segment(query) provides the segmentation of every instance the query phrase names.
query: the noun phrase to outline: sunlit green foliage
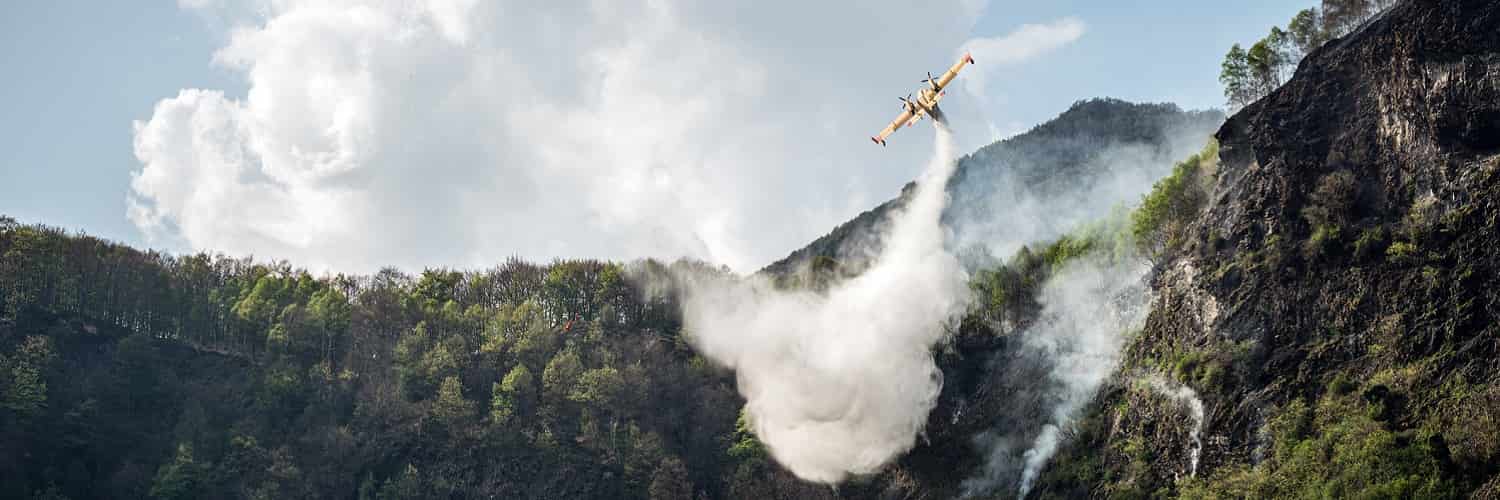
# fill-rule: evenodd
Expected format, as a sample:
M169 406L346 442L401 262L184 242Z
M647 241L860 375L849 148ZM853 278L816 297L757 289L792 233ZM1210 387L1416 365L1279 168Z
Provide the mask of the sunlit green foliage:
M769 458L763 444L755 437L747 410L741 410L735 424L732 440L733 443L727 451L730 456L742 462L753 462L762 463Z
M561 261L544 267L514 260L482 273L429 270L413 277L389 268L369 277L317 276L287 266L204 255L172 257L0 219L0 404L0 448L29 453L41 468L0 460L0 498L56 494L72 498L395 498L647 496L654 484L663 493L687 491L721 496L739 462L726 456L739 402L726 372L707 365L681 339L675 292L647 297L633 273L670 267L653 261L626 266L592 261ZM671 265L684 270L712 269L690 262Z
M1222 64L1220 79L1230 106L1236 109L1247 105L1263 97L1281 85L1302 58L1330 39L1343 36L1380 11L1390 6L1392 0L1322 0L1321 7L1304 9L1293 16L1286 28L1272 27L1266 36L1252 44L1249 50L1244 49L1236 42L1228 52Z
M1184 498L1433 498L1459 498L1455 485L1443 479L1439 462L1425 436L1413 431L1393 432L1375 419L1381 410L1378 403L1365 402L1357 392L1338 393L1332 390L1311 406L1298 399L1281 409L1269 425L1274 444L1271 456L1266 462L1253 466L1236 465L1222 469L1206 480L1188 481L1180 492Z
M13 354L8 355L0 354L0 409L18 419L29 419L41 416L47 407L48 393L46 373L56 357L50 339L42 336L32 336L26 338Z
M166 500L186 500L199 498L202 493L205 471L203 466L195 461L192 445L186 443L178 445L176 453L171 462L162 465L158 470L150 490L150 497Z
M1204 150L1176 164L1171 175L1156 182L1150 192L1143 199L1140 206L1131 214L1131 231L1146 257L1154 259L1159 258L1167 252L1184 244L1183 240L1188 226L1207 202L1207 191L1214 167L1218 161L1218 147L1216 142L1210 142Z
M433 402L431 411L434 418L441 424L450 430L458 428L466 424L472 420L475 410L473 403L465 399L462 393L463 389L457 377L449 376L444 379L439 387L437 396Z

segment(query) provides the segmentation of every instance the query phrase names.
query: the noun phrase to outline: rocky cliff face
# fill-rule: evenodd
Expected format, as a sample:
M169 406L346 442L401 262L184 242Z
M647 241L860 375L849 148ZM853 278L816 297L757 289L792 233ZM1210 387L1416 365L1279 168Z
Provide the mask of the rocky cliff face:
M1385 494L1400 497L1495 495L1500 475L1500 251L1500 2L1474 0L1426 0L1401 3L1344 38L1332 41L1308 56L1288 84L1229 119L1219 131L1220 161L1205 208L1153 278L1158 297L1143 332L1131 341L1120 376L1106 389L1079 427L1079 437L1049 470L1041 496L1177 493L1256 496ZM1206 408L1200 464L1192 471L1189 422L1180 407L1131 382L1136 373L1163 373L1197 390Z

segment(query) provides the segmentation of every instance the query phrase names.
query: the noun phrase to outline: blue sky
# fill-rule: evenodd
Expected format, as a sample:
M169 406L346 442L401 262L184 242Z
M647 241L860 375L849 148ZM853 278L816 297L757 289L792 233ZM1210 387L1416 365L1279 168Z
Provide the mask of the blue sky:
M1075 16L1088 24L1088 32L1076 42L1060 49L1045 65L1028 66L1024 77L995 83L1008 98L989 112L998 121L1022 123L1026 128L1052 116L1075 100L1095 96L1111 96L1133 101L1175 102L1187 109L1223 106L1223 98L1217 77L1222 56L1232 44L1252 42L1265 35L1272 25L1284 25L1296 12L1315 4L1305 0L1273 0L1250 2L1153 1L1135 2L1055 0L1043 2L1008 2L992 4L976 26L975 34L1003 33L1022 23L1034 23L1065 16Z
M202 16L178 8L174 2L96 2L77 0L9 3L0 19L0 64L9 76L0 80L0 108L6 118L0 125L0 212L27 222L43 222L135 244L142 243L141 233L124 217L130 170L140 167L131 151L131 121L147 118L158 99L175 94L180 88L197 86L238 89L245 87L239 77L208 63L222 36L214 31Z
M0 65L10 77L0 80L0 108L7 119L0 123L0 212L27 222L44 222L140 246L164 246L178 251L204 247L260 255L303 257L301 251L331 253L340 248L256 243L283 234L259 230L253 238L209 237L188 233L151 237L126 216L131 174L144 166L132 151L132 121L153 121L153 106L190 88L220 90L232 101L243 98L252 86L246 70L213 63L213 54L229 42L230 9L185 9L172 2L91 2L60 0L48 2L13 2L0 17ZM1222 102L1217 77L1219 59L1231 43L1252 41L1312 2L1281 0L1224 4L1198 1L1120 2L1059 0L1043 2L992 1L969 33L942 33L934 43L955 48L963 38L1001 36L1022 26L1076 17L1088 27L1081 37L1035 61L993 70L986 91L991 97L979 113L1007 133L1019 131L1055 115L1076 100L1104 95L1137 101L1171 101L1190 109L1217 106ZM890 173L847 181L833 174L821 179L831 191L846 193L807 208L806 225L764 245L769 248L739 255L720 248L713 235L728 232L723 246L754 244L775 224L723 222L748 217L754 203L783 202L770 194L747 198L741 205L720 212L700 209L711 200L673 205L638 204L594 207L560 223L603 220L614 227L639 225L635 219L613 219L613 213L710 212L711 220L695 220L694 246L679 246L649 227L649 244L636 244L637 235L609 241L611 229L597 229L602 247L574 241L569 233L537 235L551 246L519 246L500 235L442 255L435 263L460 265L495 260L507 255L592 254L619 259L653 251L708 256L731 262L761 260L882 199L917 170L915 166L884 169ZM726 37L720 50L756 59L760 50L783 42L756 39L754 20L742 20L747 34ZM844 116L845 103L823 98L824 105L803 104L786 115L814 105L817 116L832 115L827 126L846 136L846 117L862 130L872 113ZM653 179L671 194L695 184L675 170L644 166L639 178ZM853 44L878 54L902 54L902 47L884 47L857 26L829 36L854 38ZM863 150L849 162L913 162L925 153L899 151L880 158ZM944 68L946 61L917 62L882 59L891 66L874 74L909 73L911 67ZM526 198L558 179L535 177L523 182L500 182L506 186L531 185L532 193L506 191L507 198ZM487 37L470 26L449 37L466 48ZM743 81L781 78L774 64L759 73L745 71ZM701 159L738 146L731 145L712 150L682 152L681 157ZM273 54L256 52L245 66L265 68ZM322 238L325 234L300 232L282 239L292 241ZM605 49L578 52L587 55L621 44L616 38L592 42ZM435 13L431 25L449 35L449 24ZM851 61L849 71L869 73L867 61ZM419 256L381 255L402 262L423 262ZM784 180L735 180L778 187ZM622 153L617 147L593 156L610 159ZM687 8L677 17L714 16ZM721 81L719 89L734 93L736 81ZM317 213L298 212L291 218L323 218ZM166 216L186 220L189 214L161 210ZM390 242L360 242L353 247L385 245ZM237 224L241 219L224 216L222 224ZM528 50L547 55L552 45ZM830 40L830 45L849 45L848 40ZM435 188L429 198L447 196ZM535 19L558 19L541 12ZM784 160L773 153L765 162ZM386 157L369 163L396 162ZM504 209L486 205L483 212ZM712 125L713 115L699 118ZM613 248L640 248L615 253Z

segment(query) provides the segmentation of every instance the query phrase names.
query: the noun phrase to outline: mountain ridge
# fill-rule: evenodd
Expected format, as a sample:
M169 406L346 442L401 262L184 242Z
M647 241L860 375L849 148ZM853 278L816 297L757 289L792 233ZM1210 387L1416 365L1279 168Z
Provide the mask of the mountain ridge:
M989 229L961 223L995 216L991 197L1003 190L1009 197L1058 195L1084 191L1115 166L1104 155L1126 148L1143 149L1151 167L1149 178L1138 182L1141 192L1120 196L1121 201L1133 202L1148 187L1151 180L1164 174L1172 162L1200 148L1203 142L1223 120L1223 114L1216 110L1185 111L1171 103L1134 103L1112 98L1096 98L1077 101L1058 116L1015 136L986 145L959 159L958 169L948 185L951 200L943 221L954 230L961 246L966 238L980 238ZM914 184L908 183L897 197L860 214L781 259L765 266L759 273L775 276L791 274L812 264L817 258L834 259L855 270L863 268L877 251L887 214L901 205ZM1074 229L1074 225L1101 217L1105 213L1091 212L1064 220L1048 221L1046 230L1025 236L1029 241L1042 241ZM1003 255L1015 249L996 249ZM968 242L971 252L978 240Z

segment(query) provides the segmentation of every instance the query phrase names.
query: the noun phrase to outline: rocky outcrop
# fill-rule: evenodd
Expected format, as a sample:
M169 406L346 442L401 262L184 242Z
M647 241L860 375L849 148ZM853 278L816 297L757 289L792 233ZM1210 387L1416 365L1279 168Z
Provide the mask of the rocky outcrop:
M1251 474L1289 439L1339 439L1316 413L1340 408L1356 417L1368 414L1416 464L1437 464L1437 480L1459 492L1474 491L1500 474L1500 403L1490 386L1500 380L1500 97L1500 2L1469 0L1423 0L1400 3L1357 30L1312 52L1284 86L1230 118L1219 131L1220 163L1206 210L1193 222L1184 246L1159 266L1154 282L1159 297L1145 329L1129 348L1125 368L1171 371L1203 395L1208 410L1200 475ZM1104 467L1140 482L1148 492L1177 487L1188 457L1169 446L1146 450L1159 460L1149 470L1131 472L1118 458ZM1130 411L1109 412L1103 408L1130 406L1125 390L1105 392L1096 418L1133 419ZM1280 436L1276 427L1296 404L1314 408L1303 429ZM1113 450L1131 435L1106 433L1086 446Z

